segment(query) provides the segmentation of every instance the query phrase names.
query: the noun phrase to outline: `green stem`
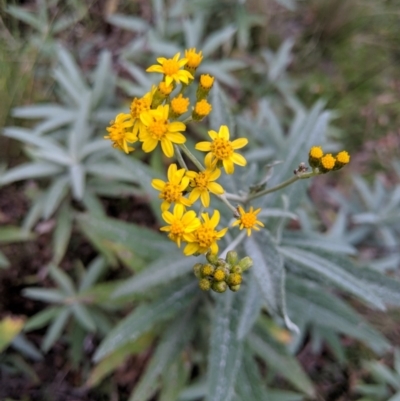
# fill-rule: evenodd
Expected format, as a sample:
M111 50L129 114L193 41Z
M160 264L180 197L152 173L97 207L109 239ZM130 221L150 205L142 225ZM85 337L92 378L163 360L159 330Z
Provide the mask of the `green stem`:
M295 175L289 179L275 186L247 196L242 202L246 203L252 200L281 189L301 179L306 179L320 174L317 172L311 171L313 172L303 173L299 173Z
M224 249L220 255L221 258L225 258L228 252L235 249L243 240L246 236L246 230L244 230L227 246L228 247Z
M183 168L188 171L188 168L182 156L181 151L179 147L180 146L175 145L174 146L176 153L177 160L181 168Z
M214 194L217 198L221 200L234 214L235 215L237 215L237 209L226 199L225 194L219 195Z
M179 145L179 146L186 155L200 171L204 171L205 169L202 165L198 160L184 144Z

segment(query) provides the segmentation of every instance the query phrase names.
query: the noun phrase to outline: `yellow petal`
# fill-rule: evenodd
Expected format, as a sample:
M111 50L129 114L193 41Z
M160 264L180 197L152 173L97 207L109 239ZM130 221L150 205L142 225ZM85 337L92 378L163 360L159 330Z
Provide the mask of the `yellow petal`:
M211 142L200 142L196 144L195 147L196 150L205 151L210 151L211 149Z
M216 131L212 130L211 130L209 131L208 132L208 133L211 138L211 139L215 140L214 139L218 138L218 133Z
M185 124L181 122L176 121L171 123L168 126L168 131L171 132L179 132L184 131L186 130L186 126Z
M208 191L207 190L203 190L201 193L201 201L204 207L208 207L210 203L210 196Z
M174 155L174 148L172 142L168 139L164 137L161 140L161 147L163 151L163 152L167 157L172 158Z
M223 159L223 165L225 170L227 174L233 174L234 170L234 166L233 162L229 159L225 159L224 161Z
M158 143L158 141L154 139L150 138L143 142L142 149L144 152L148 153L154 150L156 147Z
M220 195L224 193L224 191L223 187L219 184L214 182L210 182L207 187L209 191L215 194Z
M238 149L242 148L248 144L248 139L244 138L239 138L231 142L233 149Z
M169 166L167 174L168 180L169 182L173 182L175 176L177 172L177 165L174 163L173 163Z
M214 228L218 225L220 218L220 214L218 210L215 210L213 215L210 221L213 228L214 226Z
M229 140L230 135L228 127L226 125L222 125L220 128L219 133L219 137L224 139Z
M162 191L164 188L166 184L165 182L159 179L153 179L151 182L152 187L159 191Z
M182 134L178 132L168 132L165 136L166 139L174 143L181 144L185 143L186 141L186 137Z
M246 160L241 154L237 153L233 153L231 157L232 162L240 166L245 166L247 165L247 161Z
M193 242L194 243L191 243L187 244L183 251L186 256L189 256L197 252L199 248L198 244Z

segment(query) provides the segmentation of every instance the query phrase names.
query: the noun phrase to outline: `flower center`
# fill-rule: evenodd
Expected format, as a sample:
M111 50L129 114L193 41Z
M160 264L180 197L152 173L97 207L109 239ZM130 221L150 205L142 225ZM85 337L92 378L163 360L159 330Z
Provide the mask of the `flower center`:
M211 144L211 151L215 156L217 159L222 160L228 159L232 156L233 152L234 151L230 141L225 140L227 139L219 138L215 138Z
M159 197L170 203L176 202L179 201L182 195L179 185L172 184L168 182L163 189Z
M205 172L199 172L193 181L194 181L195 187L197 187L204 190L205 188L206 190L209 183L209 174Z
M184 233L185 228L181 220L175 220L171 225L171 232L170 230L171 235L175 236L176 237L181 237Z
M107 129L109 133L109 136L111 140L116 142L124 139L125 137L126 131L125 133L125 128L119 124L115 123L108 129Z
M166 120L157 120L159 121L155 121L149 125L148 130L148 131L151 135L153 139L159 140L164 136L167 131L167 127L168 125Z
M142 112L150 110L150 101L149 99L141 98L140 99L134 98L134 99L131 104L130 109L131 114L133 118L139 118Z
M179 70L179 66L178 62L172 59L167 59L163 64L163 70L165 75L169 75L170 76L176 74Z
M197 240L199 243L200 247L208 248L215 242L217 238L217 234L215 230L213 228L202 225L202 226L197 229L196 234Z
M241 222L245 228L249 228L253 227L256 223L256 217L254 214L250 213L246 213L241 216Z

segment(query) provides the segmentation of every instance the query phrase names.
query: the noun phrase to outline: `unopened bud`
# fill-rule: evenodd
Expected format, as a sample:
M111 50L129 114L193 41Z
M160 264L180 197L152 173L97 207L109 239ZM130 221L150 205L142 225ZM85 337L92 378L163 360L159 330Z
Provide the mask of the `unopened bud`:
M237 285L233 286L231 286L229 287L231 291L236 292L240 289L240 284Z
M232 250L227 253L226 260L231 266L233 266L237 263L238 259L238 256L237 252Z
M243 272L249 269L253 264L253 260L248 256L245 257L239 261L238 265L242 268Z
M194 275L198 278L202 278L201 271L203 265L200 263L196 263L193 267Z
M218 261L218 255L214 254L213 254L210 252L209 251L206 255L206 258L208 262L214 265L216 265Z
M210 276L214 273L215 269L212 265L208 264L206 264L202 266L201 271L201 275L204 276Z
M206 291L208 291L210 289L211 285L210 281L207 279L201 279L199 282L199 286L201 290Z
M211 287L215 292L221 293L225 292L228 286L227 285L224 281L220 281L222 282L214 282Z

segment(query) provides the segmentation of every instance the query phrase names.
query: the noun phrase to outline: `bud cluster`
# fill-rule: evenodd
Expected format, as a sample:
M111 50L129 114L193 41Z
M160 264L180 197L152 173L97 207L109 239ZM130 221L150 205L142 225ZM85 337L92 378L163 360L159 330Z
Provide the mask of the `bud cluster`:
M242 282L242 273L250 268L253 263L252 259L248 256L244 257L239 262L237 253L234 251L229 251L225 259L219 258L215 255L209 252L206 256L208 263L204 264L198 263L193 266L195 276L199 279L199 287L204 291L212 290L219 293L225 292L228 288L232 291L238 291Z

